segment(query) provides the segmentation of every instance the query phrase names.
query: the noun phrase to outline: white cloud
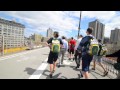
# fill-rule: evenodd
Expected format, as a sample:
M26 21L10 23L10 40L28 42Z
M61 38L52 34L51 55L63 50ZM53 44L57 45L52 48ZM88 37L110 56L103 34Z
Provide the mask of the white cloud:
M10 11L6 12L6 10L4 13L11 16L18 18L19 18L23 21L27 21L26 22L36 28L35 29L35 30L39 29L41 33L41 31L46 31L48 27L49 29L49 27L51 28L58 31L70 32L71 29L77 29L75 20L74 19L67 16L66 17L66 13L65 12L57 11L26 11L28 12L24 11Z
M118 15L117 14L115 11L83 11L82 14L82 19L94 18L99 19L104 25L105 23L105 35L106 37L110 37L111 31L112 30L117 27L120 28L120 24L119 19L120 21L120 16ZM79 17L80 16L80 12L75 11L71 12L73 14L70 14L76 17Z
M30 31L37 32L46 32L46 31L49 27L60 32L61 32L62 35L66 35L66 36L70 35L67 33L72 33L71 29L72 30L78 30L78 19L74 18L75 17L79 18L80 14L80 11L1 11L0 13L3 13L7 15L12 16L16 18L20 18L20 22L24 22L24 21L28 23L30 25L28 26L35 27ZM120 29L120 24L119 19L120 21L120 16L114 11L83 11L82 13L82 17L83 21L85 19L96 18L100 20L100 21L106 25L105 32L105 36L110 37L110 31L116 27L119 27ZM85 34L86 31L85 30L81 30L82 34ZM27 30L27 31L31 28L29 28L25 30Z
M116 12L114 11L94 11L88 12L90 11L85 11L83 14L84 17L95 18L102 20L104 22L111 20L116 14Z
M120 28L120 16L115 16L117 17L111 18L113 19L109 22L104 25L106 25L105 32L105 36L110 37L111 31L112 30L114 30L116 28Z
M106 21L108 21L112 19L116 14L116 12L114 11L82 11L82 19L87 18L94 18L99 19L105 22ZM71 11L69 15L71 16L80 17L80 11Z

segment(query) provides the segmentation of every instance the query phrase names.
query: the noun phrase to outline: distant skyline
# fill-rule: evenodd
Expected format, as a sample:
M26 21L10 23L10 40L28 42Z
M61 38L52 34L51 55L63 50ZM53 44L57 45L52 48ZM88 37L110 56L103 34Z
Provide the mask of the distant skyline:
M78 34L78 30L80 14L80 11L0 11L0 18L6 19L9 20L16 20L16 22L24 24L26 27L25 31L25 35L26 37L31 36L29 35L36 33L41 34L46 37L47 29L50 28L54 31L59 31L61 37L63 35L68 37L68 38L77 36ZM95 20L95 19L99 19L104 25L105 23L105 37L110 37L111 30L112 30L117 27L118 28L120 28L120 12L118 11L82 11L81 29L80 34L82 34L84 37L86 34L86 30L88 27L88 23Z

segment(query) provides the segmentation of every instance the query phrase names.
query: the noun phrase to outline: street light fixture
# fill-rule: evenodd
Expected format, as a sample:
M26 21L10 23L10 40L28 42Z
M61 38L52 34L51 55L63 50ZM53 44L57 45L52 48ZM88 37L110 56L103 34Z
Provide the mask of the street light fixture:
M79 35L81 27L80 28L81 23L81 19L82 11L80 11L80 17L78 30L78 38L79 36Z

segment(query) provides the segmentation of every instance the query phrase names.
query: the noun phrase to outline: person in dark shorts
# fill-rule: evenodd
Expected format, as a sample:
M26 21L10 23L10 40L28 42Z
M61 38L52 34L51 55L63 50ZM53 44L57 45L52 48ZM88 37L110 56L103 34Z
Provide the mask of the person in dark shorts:
M50 52L48 57L48 61L47 61L50 65L50 77L51 79L54 72L55 72L56 66L56 61L57 61L60 50L61 45L63 44L61 40L62 39L57 38L59 37L59 33L58 32L54 32L54 37L49 39L47 42L47 44L50 48Z
M81 51L80 54L77 50L78 47L83 37L81 34L78 38L75 48L75 60L77 67L76 65L76 69L80 67L81 54Z
M79 51L77 52L82 52L82 68L83 74L85 78L85 79L89 79L89 75L88 71L89 71L90 64L93 58L93 55L91 55L88 53L89 49L88 46L90 42L90 40L94 38L91 34L92 34L92 28L88 28L86 32L87 34L88 35L83 38L82 39L77 49Z
M70 61L73 57L74 60L74 54L76 42L73 37L72 37L70 41L69 42L70 47L69 50L69 59Z

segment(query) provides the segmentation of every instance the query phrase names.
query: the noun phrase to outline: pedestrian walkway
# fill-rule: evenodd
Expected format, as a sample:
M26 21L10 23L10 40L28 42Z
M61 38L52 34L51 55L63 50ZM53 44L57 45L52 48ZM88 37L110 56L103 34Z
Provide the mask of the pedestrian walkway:
M64 63L59 69L57 66L55 73L53 75L53 79L83 79L85 78L80 78L80 74L81 66L79 69L75 69L76 66L75 61L69 60L65 57ZM103 71L100 66L97 65L96 70L94 71L90 69L90 73L89 71L90 75L90 79L115 79L116 77L116 75L109 72L109 74L107 76L103 77ZM50 79L49 76L49 72L50 74L49 69L49 64L46 69L43 73L41 77L39 78L42 79ZM91 67L89 68L92 68L92 64L91 62Z
M0 57L0 78L3 79L49 79L49 66L47 62L47 58L49 54L49 48L47 47L43 48L42 48L34 50L26 51L10 55L8 55ZM61 66L63 67L58 68L57 66L56 71L53 75L53 79L85 79L79 77L81 68L76 70L75 67L76 66L75 61L73 63L72 59L70 62L66 56L65 55L64 63L65 64ZM93 79L115 79L118 73L118 71L114 69L113 65L109 63L116 63L115 61L106 59L104 60L105 68L109 71L109 75L106 77L102 77L103 71L97 64L97 66L95 71L90 70L90 78ZM110 62L108 63L107 63L108 61ZM91 65L92 67L92 62ZM9 72L11 73L8 73Z
M79 73L80 75L79 68L77 71L75 68L75 63L73 61L65 60L64 60L63 64L64 62L63 66L62 64L60 68L57 67L55 73L53 75L53 79L74 79L72 78L77 79L79 78ZM50 79L49 76L49 72L50 74L49 69L49 64L48 66L44 72L43 73L41 77L39 78L42 79Z

